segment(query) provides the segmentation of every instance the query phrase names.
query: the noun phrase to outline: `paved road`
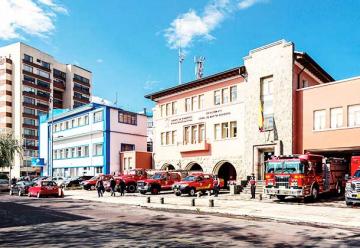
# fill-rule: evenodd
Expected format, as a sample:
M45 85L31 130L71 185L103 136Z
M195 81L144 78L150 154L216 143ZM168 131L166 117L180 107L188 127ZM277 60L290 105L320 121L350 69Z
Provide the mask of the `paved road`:
M195 214L164 212L149 210L138 207L124 206L77 200L46 198L41 199L0 195L0 247L85 247L221 247L241 247L250 245L260 247L345 247L358 246L360 242L359 230L352 229L326 228L294 225L282 223L268 222Z

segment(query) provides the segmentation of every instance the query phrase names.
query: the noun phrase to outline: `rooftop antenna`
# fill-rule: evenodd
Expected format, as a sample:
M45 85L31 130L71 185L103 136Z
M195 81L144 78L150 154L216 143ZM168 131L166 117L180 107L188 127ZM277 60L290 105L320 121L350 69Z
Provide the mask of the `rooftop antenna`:
M179 80L178 78L179 82L178 83L179 85L182 84L182 64L185 58L185 56L183 52L182 53L181 42L179 41L178 55L178 59L179 73Z
M117 108L118 106L117 107L118 104L118 92L116 92L116 98L114 104Z
M201 79L203 76L203 66L205 59L206 58L202 56L196 57L195 55L194 59L195 67L195 78L197 79Z

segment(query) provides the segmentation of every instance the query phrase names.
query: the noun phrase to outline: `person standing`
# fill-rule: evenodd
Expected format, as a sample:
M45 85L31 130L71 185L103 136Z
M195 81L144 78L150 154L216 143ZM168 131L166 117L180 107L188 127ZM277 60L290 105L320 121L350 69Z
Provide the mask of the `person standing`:
M111 178L110 180L110 184L111 196L115 196L114 197L116 196L115 191L116 183L114 179L115 178Z
M251 199L255 199L256 185L256 181L254 173L253 173L250 179L251 195Z
M220 180L217 175L216 177L215 175L214 182L214 188L213 186L214 196L217 197L218 197L219 192L220 188Z
M103 194L104 186L102 178L101 177L97 180L96 185L97 190L98 194L98 197L103 197Z
M126 185L123 179L120 179L119 185L120 189L120 196L124 196L124 192L125 192Z

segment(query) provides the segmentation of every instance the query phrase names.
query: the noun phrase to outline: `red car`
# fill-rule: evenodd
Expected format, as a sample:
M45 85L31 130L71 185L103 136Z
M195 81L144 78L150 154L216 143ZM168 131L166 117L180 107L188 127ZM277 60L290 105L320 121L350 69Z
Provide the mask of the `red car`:
M45 196L56 196L63 197L64 195L64 193L62 189L53 181L40 181L34 186L30 187L28 191L28 197L35 196L38 198Z
M152 178L140 181L138 181L137 185L138 191L142 194L146 194L147 192L151 192L151 194L157 194L161 191L166 190L171 190L174 183L181 181L181 176L179 173L175 172L159 172L154 174Z
M148 176L146 170L144 169L131 169L133 170L125 171L123 175L113 177L115 179L117 184L119 183L120 179L124 181L126 186L126 191L129 193L134 193L137 189L137 182L142 180L146 180Z
M214 176L210 174L198 173L193 173L185 178L181 181L179 182L174 184L172 188L175 194L175 195L179 196L182 194L188 194L191 196L195 196L196 192L200 191L204 193L207 191L215 189L214 188ZM224 180L220 178L220 188L224 188Z

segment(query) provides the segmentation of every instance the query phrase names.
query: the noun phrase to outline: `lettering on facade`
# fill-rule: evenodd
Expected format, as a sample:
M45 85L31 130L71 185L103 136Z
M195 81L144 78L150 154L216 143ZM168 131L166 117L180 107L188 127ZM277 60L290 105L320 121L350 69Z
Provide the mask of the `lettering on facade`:
M212 110L214 111L210 111L206 112L205 116L203 116L199 117L199 120L202 120L215 118L224 116L232 114L231 113L230 111L226 112L224 112L221 110Z
M187 117L183 117L172 119L170 122L171 125L183 123L190 122L193 120L192 116L185 116Z

